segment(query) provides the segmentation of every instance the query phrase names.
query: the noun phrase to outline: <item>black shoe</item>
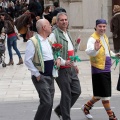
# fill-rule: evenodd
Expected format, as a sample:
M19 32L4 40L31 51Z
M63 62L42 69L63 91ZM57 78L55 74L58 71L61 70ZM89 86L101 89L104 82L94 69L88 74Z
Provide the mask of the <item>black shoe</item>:
M54 111L57 116L58 116L59 120L63 120L62 117L62 115L58 112L56 108L55 107Z

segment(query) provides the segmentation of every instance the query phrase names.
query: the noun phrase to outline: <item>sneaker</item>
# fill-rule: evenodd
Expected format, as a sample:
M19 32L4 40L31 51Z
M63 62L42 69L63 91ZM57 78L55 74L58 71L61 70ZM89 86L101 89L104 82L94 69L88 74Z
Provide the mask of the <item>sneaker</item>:
M58 116L59 120L63 120L62 117L63 116L59 114L55 108L54 111L57 116Z
M92 115L91 116L89 110L86 109L84 105L83 105L81 109L85 115L88 119L92 119L93 118Z

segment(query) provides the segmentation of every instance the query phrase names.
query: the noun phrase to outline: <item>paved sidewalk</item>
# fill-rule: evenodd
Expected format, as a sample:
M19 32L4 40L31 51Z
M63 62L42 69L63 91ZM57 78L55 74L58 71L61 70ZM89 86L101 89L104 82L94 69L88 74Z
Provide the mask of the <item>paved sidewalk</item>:
M14 57L13 55L14 61L14 65L3 68L1 64L0 65L0 101L20 101L24 100L29 101L34 100L38 100L38 96L33 84L30 77L30 72L24 64L19 66L15 64L19 63L18 62L18 58L13 49ZM79 51L78 54L83 61L77 64L80 70L79 76L82 90L82 93L80 97L84 97L83 98L92 96L92 88L91 79L90 66L89 59L85 52L83 51ZM120 95L120 91L119 93L116 89L116 86L118 78L119 73L118 70L118 66L115 71L114 68L114 66L112 66L112 85L113 95ZM24 58L24 54L26 45L22 40L18 40L18 47L21 53L23 58ZM58 87L55 81L55 98L60 98L60 92ZM9 60L8 55L7 49L6 52L6 62L7 64Z

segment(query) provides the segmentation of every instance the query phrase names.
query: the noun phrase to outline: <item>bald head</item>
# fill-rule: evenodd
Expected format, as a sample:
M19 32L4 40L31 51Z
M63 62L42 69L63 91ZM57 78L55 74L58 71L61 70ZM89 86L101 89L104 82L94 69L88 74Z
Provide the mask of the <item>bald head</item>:
M36 27L38 32L42 30L42 28L45 24L47 21L46 19L39 19L36 23Z
M37 32L39 33L43 33L44 32L46 34L51 33L51 26L48 20L44 19L39 19L36 23Z

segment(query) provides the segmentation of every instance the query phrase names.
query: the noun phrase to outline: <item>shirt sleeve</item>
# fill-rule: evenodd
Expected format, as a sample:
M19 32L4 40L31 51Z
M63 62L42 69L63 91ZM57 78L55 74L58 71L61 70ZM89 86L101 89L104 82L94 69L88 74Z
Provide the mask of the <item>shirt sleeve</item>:
M61 66L64 66L66 61L66 59L65 61L62 57L58 57L61 61Z
M25 54L25 59L24 60L25 64L31 72L31 74L37 77L40 75L39 71L34 65L32 61L35 53L35 49L32 41L30 40L27 41L27 42Z
M116 54L112 51L110 49L110 52L111 56L115 57Z
M50 42L52 42L52 44L56 43L57 41L55 36L54 33L51 33L49 37Z
M97 52L94 47L95 41L96 40L92 37L91 36L88 40L87 45L87 49L84 51L90 56L96 56L98 54L99 50Z

